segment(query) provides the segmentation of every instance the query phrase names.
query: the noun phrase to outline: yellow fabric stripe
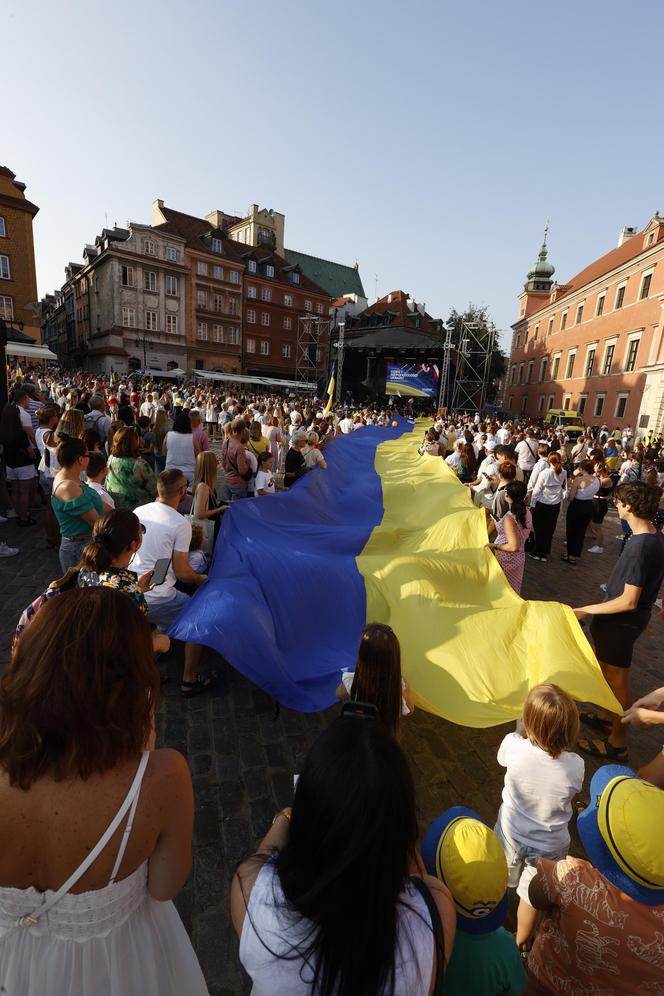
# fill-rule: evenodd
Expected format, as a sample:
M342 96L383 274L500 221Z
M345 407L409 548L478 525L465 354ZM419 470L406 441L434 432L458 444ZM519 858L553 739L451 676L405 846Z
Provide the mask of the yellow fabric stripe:
M384 519L373 531L357 562L367 590L367 620L389 623L401 642L403 672L412 686L418 706L467 727L487 727L518 718L529 687L542 682L556 682L578 700L591 702L614 712L622 711L603 677L592 650L570 608L559 603L522 600L512 589L487 544L484 510L473 508L466 490L443 460L417 452L423 428L431 424L423 420L412 432L378 446L374 465L383 483Z

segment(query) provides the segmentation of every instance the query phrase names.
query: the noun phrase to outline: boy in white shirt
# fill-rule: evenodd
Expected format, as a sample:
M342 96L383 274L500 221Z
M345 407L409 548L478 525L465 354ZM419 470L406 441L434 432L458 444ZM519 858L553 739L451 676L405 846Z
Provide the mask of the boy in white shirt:
M105 513L115 509L115 505L114 500L105 488L104 483L108 473L108 469L105 455L98 451L92 451L89 455L89 460L86 475L88 485L100 495L104 508Z
M272 472L272 462L273 460L271 451L268 450L258 455L258 468L255 481L255 494L258 496L269 494L274 494L276 489Z

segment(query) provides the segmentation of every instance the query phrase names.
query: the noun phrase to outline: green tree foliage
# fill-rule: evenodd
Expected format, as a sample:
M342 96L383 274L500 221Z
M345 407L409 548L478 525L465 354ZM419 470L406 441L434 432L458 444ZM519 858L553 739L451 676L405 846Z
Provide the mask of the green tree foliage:
M461 313L455 308L451 309L446 323L447 327L460 329L462 322L471 322L481 326L477 335L482 341L489 338L493 326L487 305L476 305L470 302ZM500 348L496 336L491 354L490 369L490 381L487 393L486 401L491 402L495 399L500 381L506 372L508 360Z

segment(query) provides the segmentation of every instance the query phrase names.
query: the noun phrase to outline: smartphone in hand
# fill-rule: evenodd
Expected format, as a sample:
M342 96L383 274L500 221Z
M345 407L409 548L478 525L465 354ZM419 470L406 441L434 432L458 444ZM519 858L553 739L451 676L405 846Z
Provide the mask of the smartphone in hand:
M171 562L171 558L161 558L156 561L151 580L151 586L159 586L165 581Z

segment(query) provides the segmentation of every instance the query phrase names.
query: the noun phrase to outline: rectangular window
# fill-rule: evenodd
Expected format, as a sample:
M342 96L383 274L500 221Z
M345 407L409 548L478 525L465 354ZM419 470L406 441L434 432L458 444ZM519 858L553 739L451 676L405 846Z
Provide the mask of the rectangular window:
M567 367L565 376L567 380L573 376L574 366L576 353L571 351L568 355Z
M195 362L195 369L200 370L206 369L205 368L205 361L202 359L196 359Z
M623 307L626 285L621 285L617 290L616 294L615 307L615 311Z
M527 365L526 382L527 384L531 383L534 363L534 360L530 360Z
M256 344L254 338L248 338L246 341L246 349L247 353L255 353Z
M648 272L643 278L641 287L640 298L638 299L642 300L648 297L652 280L652 274Z
M577 411L579 415L583 415L586 407L588 396L587 394L580 394L577 405Z
M247 313L247 322L250 324L255 324L256 322L256 314L255 310L248 310Z
M627 372L631 372L635 370L640 339L634 339L629 342L625 370Z
M560 353L553 358L551 377L554 380L556 380L558 376L560 361Z
M166 295L173 296L177 296L178 292L178 278L174 276L170 275L166 275L165 280L165 291Z
M166 329L167 333L173 334L177 334L178 330L178 316L171 314L167 314L166 319Z
M221 239L216 237L212 237L211 243L212 251L217 253L221 253L223 248Z
M155 271L146 271L144 273L144 289L149 291L156 292L157 288L157 275Z
M527 410L528 402L528 396L524 395L522 399L522 404L521 409L523 413Z
M207 262L201 261L197 261L197 274L203 276L208 276L208 266Z
M153 311L146 311L146 322L145 326L148 331L158 331L158 316L157 312Z
M596 348L590 348L587 354L585 374L586 377L591 377L593 374L593 370L596 352Z
M223 343L223 326L216 324L214 324L212 328L212 340L217 343Z
M290 358L291 356L291 345L285 343L282 347L282 357L285 358Z
M257 272L257 265L255 260L250 259L247 263L247 272L254 274Z
M198 289L197 292L197 306L207 309L208 298L207 291Z
M615 419L620 419L624 418L627 402L629 397L628 393L620 393L617 397L616 403L615 414Z
M134 267L128 266L122 266L121 270L122 274L122 278L121 278L123 286L131 287L135 287L135 272Z
M605 301L605 294L602 294L598 297L597 302L596 313L596 317L600 317L603 313Z
M611 369L615 350L615 344L612 344L607 345L604 360L603 369L602 371L603 375L607 375L611 373Z
M122 307L122 323L123 327L131 328L135 328L135 309L131 307Z
M1 318L7 321L13 321L14 317L13 298L8 296L0 296L0 318Z
M595 398L594 413L594 417L600 417L602 414L604 405L605 397L606 397L605 393L598 393Z
M214 265L213 271L214 279L224 281L224 270L222 266Z
M305 312L307 313L311 313L312 311L312 302L309 300L305 300L304 304Z
M513 407L514 397L511 395L508 399L507 407L509 411L512 411Z
M536 341L538 337L539 333L539 324L540 323L536 324L534 328L533 341Z
M555 396L556 395L550 394L548 397L547 410L549 410L554 406Z
M565 330L567 322L568 313L566 310L564 313L563 311L561 318L560 329L561 331Z
M208 326L207 322L200 322L200 320L197 324L197 337L199 340L208 341Z
M219 313L223 313L224 309L224 300L223 295L215 294L213 297L213 302L214 310Z
M515 341L515 349L519 349L520 347L520 333L516 334Z
M250 299L257 299L257 288L251 285L247 285L247 297Z
M176 247L167 245L165 249L165 258L170 261L179 261L179 251Z
M545 399L545 395L540 395L538 399L538 412L542 412L544 408Z
M156 247L154 241L146 238L143 242L143 250L144 254L152 256L156 256Z
M289 331L292 327L292 320L290 316L285 316L283 319L283 328L285 329L289 329Z
M269 341L262 340L260 344L260 351L261 355L269 355L270 350L269 345L270 347Z
M293 272L291 275L292 283L296 285L300 285L300 274L297 272Z
M548 320L547 331L547 336L551 335L553 331L554 318L553 317Z
M267 303L271 302L271 293L272 293L270 288L261 288L261 300Z
M275 274L275 269L273 265L267 263L266 268L266 276L269 278L274 278Z
M240 314L240 304L238 300L232 297L229 297L227 303L227 308L228 314L232 316L236 316Z
M539 381L540 383L546 380L548 361L548 357L543 357L540 364Z
M288 307L292 307L293 305L293 296L289 294L285 294L284 297L284 306Z
M261 315L261 325L264 326L269 326L270 324L270 317L269 313L262 312Z
M0 216L0 237L6 237L6 224L4 216Z
M576 314L576 320L575 324L580 324L582 320L583 316L584 307L582 304L578 306Z
M317 314L322 315L324 314L324 307L322 303L320 302L319 301L316 305L316 310Z
M239 328L235 327L232 327L227 330L228 340L229 345L239 345L240 339L240 335Z
M519 364L518 381L519 386L523 383L524 367L524 363Z
M571 395L568 394L564 396L563 401L563 408L565 411L569 411L571 407Z
M236 284L240 284L240 276L239 271L235 270L230 270L229 275L231 283Z

